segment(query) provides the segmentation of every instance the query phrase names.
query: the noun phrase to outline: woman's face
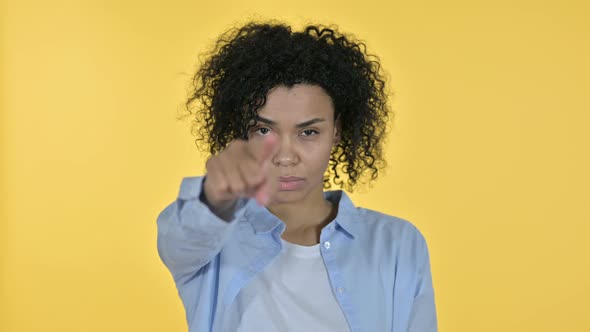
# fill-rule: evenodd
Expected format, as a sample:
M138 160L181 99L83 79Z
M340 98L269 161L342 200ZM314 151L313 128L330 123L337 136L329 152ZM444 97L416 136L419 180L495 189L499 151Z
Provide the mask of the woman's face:
M334 122L334 108L331 98L321 87L307 84L297 84L290 88L283 86L277 86L268 93L266 103L258 112L258 124L249 130L249 139L260 139L272 133L277 135L279 147L276 154L272 158L273 171L279 178L279 191L276 196L273 203L289 203L303 200L311 193L323 192L323 176L328 165L332 147L338 143L340 130L338 122Z

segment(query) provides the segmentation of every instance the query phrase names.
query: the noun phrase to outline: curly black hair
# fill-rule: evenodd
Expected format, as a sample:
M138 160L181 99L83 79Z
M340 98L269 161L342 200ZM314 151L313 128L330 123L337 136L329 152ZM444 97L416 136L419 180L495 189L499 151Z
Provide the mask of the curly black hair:
M281 22L263 23L251 22L241 27L229 30L221 35L210 52L205 54L192 82L192 90L185 104L187 110L194 118L192 129L198 147L214 155L226 147L228 143L237 138L247 139L247 133L255 121L256 112L265 104L268 92L274 87L281 85L290 87L296 84L310 84L322 87L332 99L335 111L335 118L340 117L342 129L340 142L332 151L328 167L324 176L324 189L331 188L330 180L339 187L352 191L354 186L366 176L372 181L376 179L379 171L386 166L382 154L382 146L390 113L387 98L385 80L378 57L367 53L365 44L339 32L334 26L308 25L301 31L293 32L291 27ZM341 178L344 173L348 178Z

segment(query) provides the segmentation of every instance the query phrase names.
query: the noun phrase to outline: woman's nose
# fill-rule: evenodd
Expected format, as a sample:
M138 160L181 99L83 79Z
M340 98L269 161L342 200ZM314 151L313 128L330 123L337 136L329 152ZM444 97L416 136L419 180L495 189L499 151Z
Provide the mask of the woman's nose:
M292 140L289 138L279 138L279 148L273 159L274 164L278 166L287 166L291 165L296 164L299 160L294 148Z

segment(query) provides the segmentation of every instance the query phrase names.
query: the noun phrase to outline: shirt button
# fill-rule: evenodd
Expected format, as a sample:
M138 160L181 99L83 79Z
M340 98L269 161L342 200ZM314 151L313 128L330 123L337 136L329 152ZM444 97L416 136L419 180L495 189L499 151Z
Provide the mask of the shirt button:
M339 287L338 289L337 287L337 292L339 293L343 293L344 292L344 288Z
M324 242L324 247L327 249L329 249L331 245L329 241L325 241L327 242Z

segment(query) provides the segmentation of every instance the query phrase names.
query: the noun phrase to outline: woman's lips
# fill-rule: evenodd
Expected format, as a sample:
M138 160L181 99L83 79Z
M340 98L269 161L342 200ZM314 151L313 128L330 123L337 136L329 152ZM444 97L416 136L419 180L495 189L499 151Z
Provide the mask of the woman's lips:
M282 191L289 191L298 190L302 185L304 181L304 179L299 177L288 176L286 177L280 177L279 180L279 190Z

